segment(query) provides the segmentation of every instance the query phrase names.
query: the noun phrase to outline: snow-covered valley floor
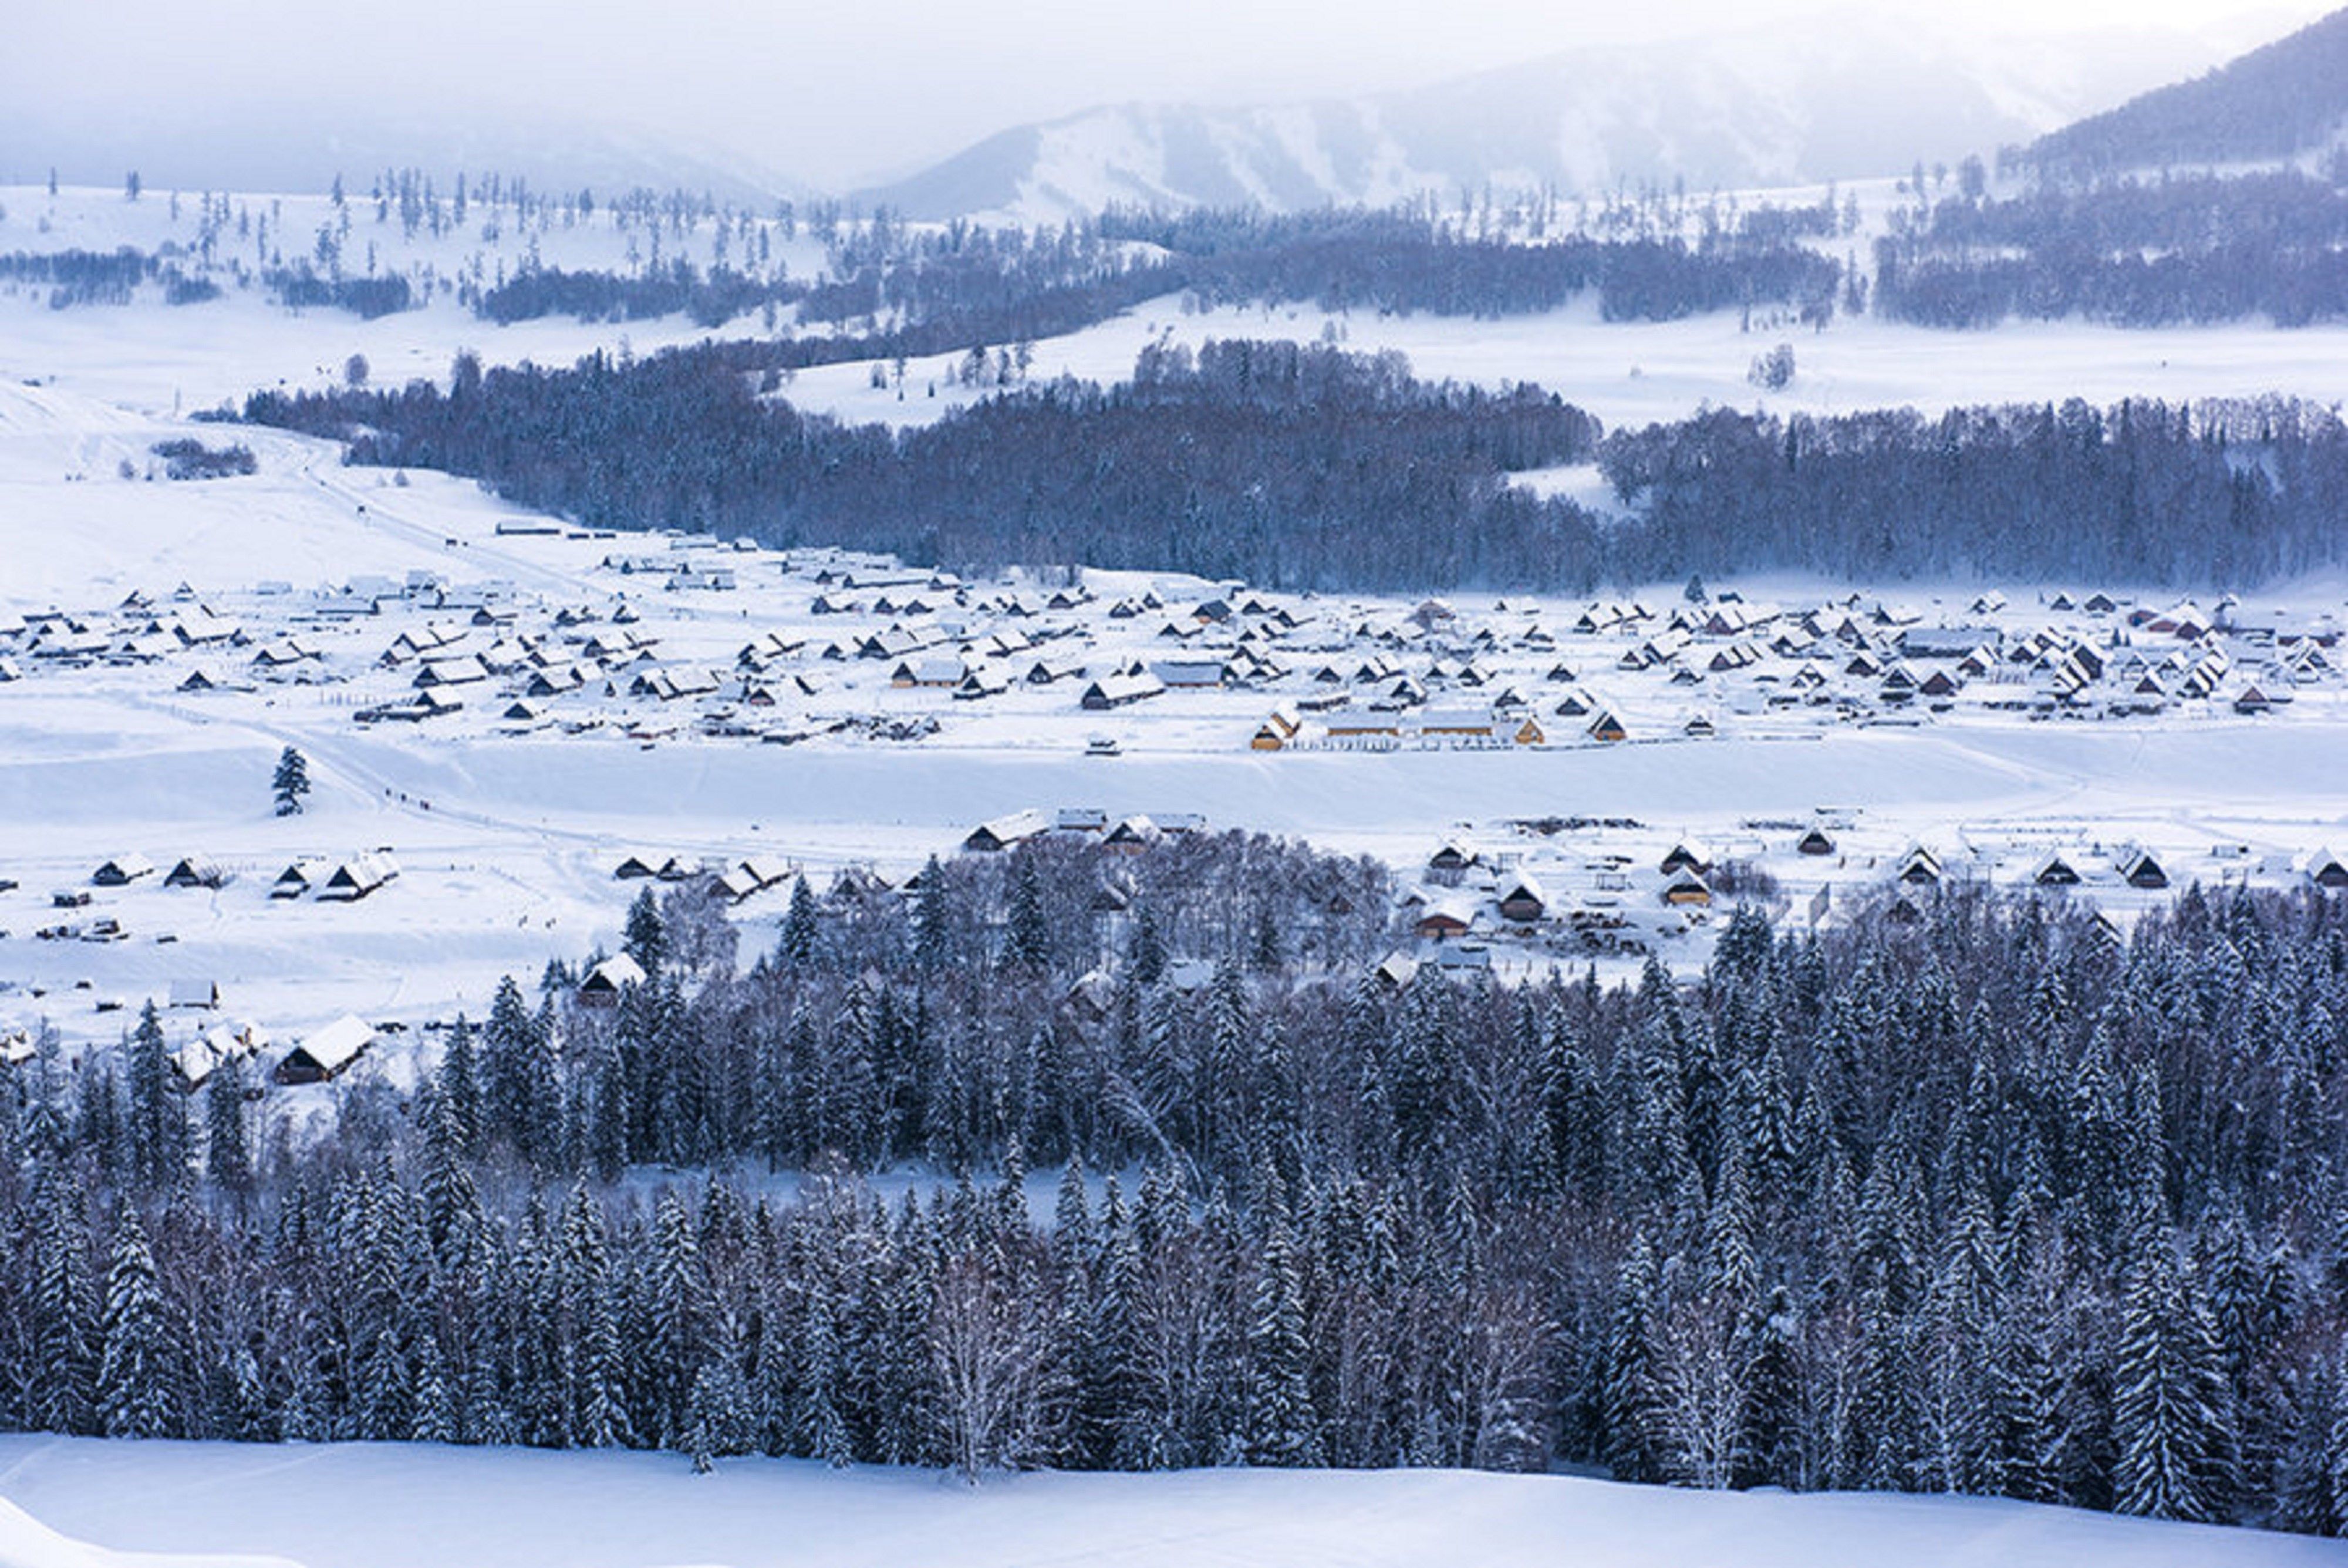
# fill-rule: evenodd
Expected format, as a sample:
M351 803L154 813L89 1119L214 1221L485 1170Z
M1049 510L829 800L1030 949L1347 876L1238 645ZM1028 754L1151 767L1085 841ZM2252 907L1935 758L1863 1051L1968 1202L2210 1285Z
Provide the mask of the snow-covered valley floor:
M253 1019L283 1044L345 1012L411 1030L362 1071L412 1072L429 1023L485 1009L499 977L614 945L635 883L614 879L621 858L781 861L816 883L853 864L897 880L986 820L1071 809L1289 834L1388 861L1409 887L1452 840L1485 857L1459 885L1479 935L1514 874L1644 945L1608 949L1621 974L1644 951L1701 964L1715 923L1663 898L1657 860L1684 840L1769 872L1788 918L1818 921L1887 888L1904 854L1929 846L1947 873L2022 887L2065 855L2078 888L2122 922L2171 894L2121 874L2131 852L2157 853L2168 881L2304 885L2321 851L2348 851L2348 602L2336 578L2276 587L2199 639L2128 627L2129 613L2185 609L2119 583L2013 583L1985 610L1976 583L1867 588L1857 642L1795 628L1857 584L1715 583L1773 612L1749 633L1691 633L1657 664L1624 664L1679 603L1676 584L1647 592L1652 614L1578 633L1582 604L1483 591L1437 615L1407 600L1282 595L1209 632L1192 608L1245 587L1090 572L1081 602L1053 610L1034 581L940 585L922 572L635 535L565 536L446 476L346 469L325 444L177 417L263 383L326 384L362 351L383 381L440 374L462 346L499 361L698 338L684 321L487 327L448 301L376 322L275 311L253 297L52 311L28 288L0 297L0 1048L53 1024L72 1047L109 1047L144 1000L195 980L219 985L221 1008L170 1013L174 1047L223 1018ZM2348 1563L2341 1543L1942 1498L1705 1494L1461 1472L997 1477L973 1491L932 1475L742 1460L698 1479L675 1455L101 1442L0 1438L0 1568L99 1568L165 1548L229 1563L558 1565L1540 1563L1615 1568L2044 1568ZM1633 328L1570 311L1522 323L1329 318L1311 310L1186 315L1162 301L1038 349L1036 373L1120 377L1145 342L1247 334L1406 348L1423 375L1541 381L1617 423L1757 397L1742 377L1757 340L1727 316ZM2244 326L2144 335L2062 325L1956 336L1857 322L1798 342L1803 369L1780 407L2271 391L2337 397L2348 334ZM1326 716L1376 711L1401 680L1434 688L1417 706L1538 717L1542 740L1480 746L1337 744ZM1859 655L1900 665L1901 627L1993 632L2001 653L1941 704L1890 700ZM786 395L857 418L926 418L960 397L942 362L911 366L905 404L855 364L801 376ZM1076 694L1111 671L1208 655L1252 666L1245 678L1095 712ZM281 867L390 848L402 874L358 903L270 897ZM48 244L160 244L164 219L85 193ZM159 440L249 443L252 476L180 484L152 475ZM963 699L880 658L823 647L913 630L907 665L937 658L1006 685ZM358 712L412 702L423 668L487 658L448 714L362 725ZM624 625L644 639L543 698L518 689ZM301 815L272 814L270 769L286 745L308 756L314 788ZM771 943L789 875L734 904L747 956ZM1520 960L1584 961L1556 911L1507 937ZM2049 698L2078 647L2112 655L2083 708ZM1560 700L1582 689L1629 726L1628 744L1600 744ZM548 245L557 259L613 265L625 241L611 230ZM1292 745L1259 750L1260 726L1343 690L1349 707L1306 710ZM12 190L0 252L26 244L46 199ZM324 1109L332 1086L271 1089L273 1112ZM682 698L631 693L633 679L725 677ZM91 888L106 861L154 861L122 888ZM216 885L161 886L182 857L217 872ZM2052 603L2101 587L2124 602L2099 613ZM607 562L659 556L701 583ZM477 252L460 236L430 260L453 271ZM1955 656L1915 656L1914 674L1958 674ZM2287 702L2245 712L2253 685Z
M1694 1493L1584 1480L1430 1470L1375 1472L1213 1470L1146 1476L1045 1474L993 1477L973 1490L929 1471L828 1470L809 1461L729 1460L700 1478L676 1455L351 1445L276 1447L0 1438L0 1496L57 1532L108 1549L201 1553L219 1568L260 1554L319 1568L672 1568L675 1565L1012 1568L1084 1563L1138 1568L1574 1564L1579 1568L2292 1568L2348 1562L2348 1542L2131 1520L2000 1501L1849 1494ZM0 1565L26 1568L145 1562L57 1553L0 1511Z
M281 1043L347 1012L410 1027L485 1009L498 979L615 945L632 886L613 874L629 853L725 866L763 856L828 882L849 864L899 880L985 821L1032 810L1201 820L1381 857L1412 885L1447 839L1467 838L1484 856L1464 892L1479 937L1511 872L1535 874L1557 909L1503 960L1701 963L1708 927L1663 899L1657 861L1683 838L1767 871L1793 916L1815 920L1886 883L1903 853L1925 844L1951 872L2019 886L2056 851L2116 920L2169 895L2122 880L2126 854L2156 852L2172 882L2303 880L2316 853L2348 851L2348 707L2337 582L2294 583L2229 610L2229 629L2198 640L2127 624L2170 603L2116 587L2118 609L2059 608L2049 585L1903 585L1897 599L1813 580L1740 583L1746 630L1667 634L1678 588L1657 585L1641 617L1585 632L1583 603L1481 593L1436 609L1408 600L1283 594L1129 573L1086 572L1081 601L1056 609L1035 582L947 583L882 562L632 534L566 537L449 477L343 468L333 447L271 431L176 422L59 386L0 385L0 1035L53 1023L70 1046L115 1041L140 1002L184 981L217 983L227 1016L257 1022ZM1335 720L1509 712L1544 727L1541 743L1437 744L1418 732L1342 741ZM391 850L400 879L352 904L269 896L288 863ZM1094 712L1078 693L1117 668L1246 665L1245 678ZM258 473L191 483L151 477L155 441L248 442ZM361 711L412 703L424 672L483 660L430 719L361 724ZM2004 643L1982 669L1897 651L1905 637L1958 626ZM309 758L315 789L300 816L271 814L268 777L287 744ZM783 881L736 904L750 954L767 946L790 892ZM2106 665L2081 703L2054 706L2047 685L2074 645ZM1955 683L1947 699L1889 701L1872 662ZM911 681L932 662L1001 683L975 699ZM90 888L94 869L129 853L156 865L123 888ZM1595 743L1581 701L1621 716L1629 744ZM631 694L656 674L709 683L697 696ZM221 872L220 886L160 885L189 857ZM1616 935L1595 947L1560 920L1569 905ZM1276 753L1257 748L1269 714L1301 724ZM2253 686L2291 700L2255 717L2236 710ZM1834 836L1831 854L1796 853L1802 823ZM528 697L528 682L585 671L585 683ZM1612 822L1539 833L1514 824L1561 818ZM221 1015L174 1014L174 1042ZM1198 607L1229 595L1231 619L1205 625ZM894 636L908 651L875 658L858 643ZM94 903L60 912L54 895L79 888ZM1390 688L1426 688L1404 715Z

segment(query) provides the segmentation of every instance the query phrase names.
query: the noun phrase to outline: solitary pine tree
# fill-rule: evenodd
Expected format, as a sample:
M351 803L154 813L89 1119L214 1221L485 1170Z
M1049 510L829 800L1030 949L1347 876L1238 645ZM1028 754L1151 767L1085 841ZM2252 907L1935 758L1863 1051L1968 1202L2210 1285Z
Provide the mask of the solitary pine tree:
M277 816L299 814L304 809L303 799L311 790L306 760L298 749L289 745L283 749L274 771L272 787Z

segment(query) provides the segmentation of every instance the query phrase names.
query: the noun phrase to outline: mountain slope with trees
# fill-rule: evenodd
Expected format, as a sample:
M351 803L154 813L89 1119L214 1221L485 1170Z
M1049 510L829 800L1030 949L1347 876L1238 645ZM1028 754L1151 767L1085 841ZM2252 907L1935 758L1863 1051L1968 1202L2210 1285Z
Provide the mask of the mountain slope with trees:
M2049 172L2078 175L2184 164L2214 164L2282 159L2325 146L2348 121L2348 8L2200 77L2159 88L2040 139L2024 154L2026 160Z

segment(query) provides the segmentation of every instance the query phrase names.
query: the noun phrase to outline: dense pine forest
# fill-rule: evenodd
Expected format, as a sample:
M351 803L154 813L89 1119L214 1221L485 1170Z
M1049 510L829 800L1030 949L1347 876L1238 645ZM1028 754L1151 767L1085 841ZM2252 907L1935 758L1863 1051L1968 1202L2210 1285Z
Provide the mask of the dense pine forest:
M1402 357L1276 342L1145 351L1129 383L1016 386L927 425L895 433L799 413L780 397L777 345L699 346L633 361L597 353L568 371L458 365L450 387L255 394L245 418L348 441L353 463L433 468L479 478L510 500L597 525L748 534L773 544L838 543L961 570L1068 562L1241 577L1269 587L1414 591L1464 585L1581 593L1601 584L1787 567L1868 582L1946 574L2240 586L2341 562L2348 546L2336 523L2348 505L2348 432L2335 413L2291 402L1963 408L1933 419L1908 410L1825 418L1712 412L1675 423L1603 434L1594 418L1530 385L1495 393L1413 379ZM1515 473L1596 461L1627 516L1612 520L1508 482Z
M1987 327L2009 319L2076 319L2137 328L2264 317L2285 328L2348 317L2348 161L2343 159L2325 179L2297 172L2110 180L2075 187L2051 181L2008 200L1965 193L1947 198L1876 242L1875 310L1890 318L1938 327Z
M1372 975L1391 892L1376 868L1229 834L1131 859L1060 844L931 865L910 897L855 884L796 894L778 944L743 968L730 927L691 889L637 902L626 946L650 975L612 1007L586 1007L560 967L448 1032L413 1093L363 1075L330 1091L335 1116L302 1136L227 1070L191 1097L176 1088L151 1015L119 1049L6 1068L0 1140L0 1419L15 1428L125 1435L666 1447L705 1464L746 1452L958 1466L1588 1465L1668 1484L1955 1491L2334 1533L2348 1522L2347 903L2321 894L2191 890L2119 940L2082 908L1952 886L1916 911L1880 906L1815 936L1738 911L1701 976L1502 984L1425 969L1398 989ZM862 1178L908 1167L938 1174L935 1193L883 1201ZM1063 1169L1056 1203L1025 1197L1028 1166Z

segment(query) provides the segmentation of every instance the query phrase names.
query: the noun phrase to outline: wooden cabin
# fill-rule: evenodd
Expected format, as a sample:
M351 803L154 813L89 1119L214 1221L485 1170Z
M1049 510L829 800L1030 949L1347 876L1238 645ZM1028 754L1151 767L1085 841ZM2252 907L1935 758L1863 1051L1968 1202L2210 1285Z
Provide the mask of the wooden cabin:
M1530 923L1542 920L1547 911L1547 902L1544 891L1537 881L1529 874L1519 874L1506 886L1498 900L1498 908L1502 917L1515 923Z
M593 967L578 986L577 998L582 1006L596 1007L616 1006L627 986L643 985L647 979L645 972L631 954L622 954L606 958Z
M1668 906L1685 908L1708 908L1715 899L1712 891L1700 875L1692 870L1684 870L1668 881L1662 893L1662 902Z
M377 1037L376 1029L355 1016L348 1015L304 1038L277 1066L273 1075L278 1085L292 1086L330 1081L344 1073L365 1054Z

